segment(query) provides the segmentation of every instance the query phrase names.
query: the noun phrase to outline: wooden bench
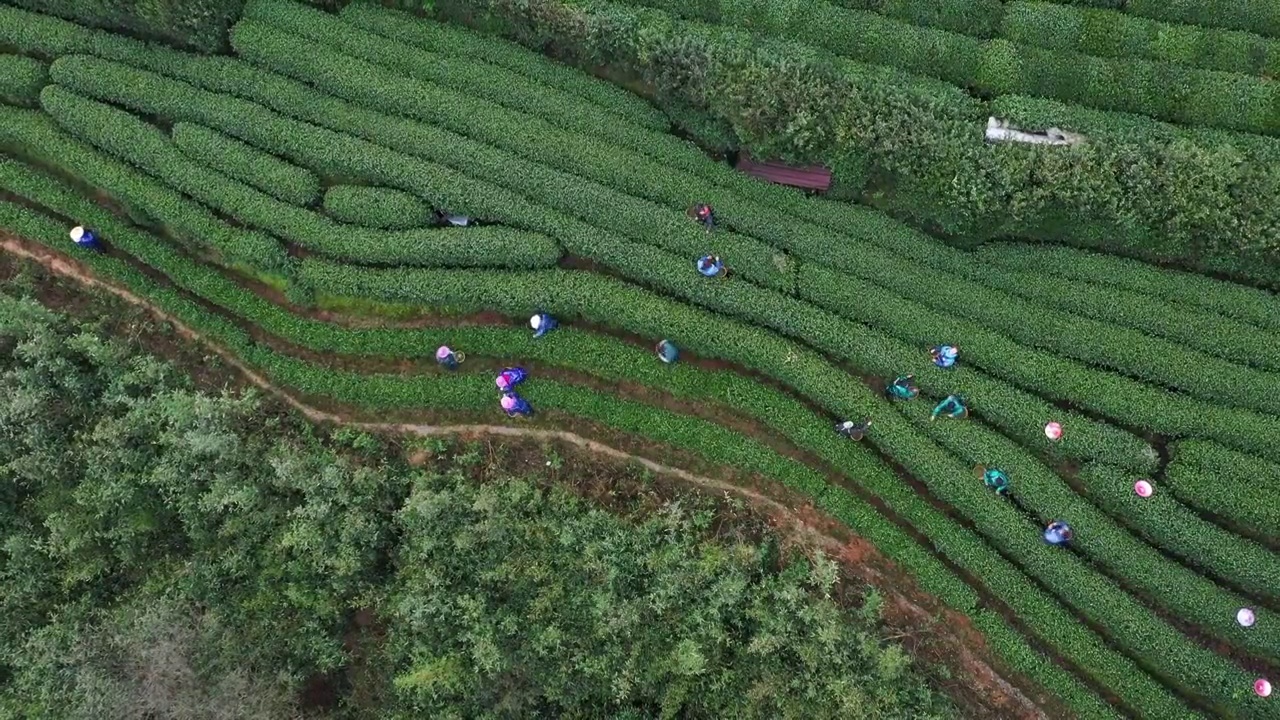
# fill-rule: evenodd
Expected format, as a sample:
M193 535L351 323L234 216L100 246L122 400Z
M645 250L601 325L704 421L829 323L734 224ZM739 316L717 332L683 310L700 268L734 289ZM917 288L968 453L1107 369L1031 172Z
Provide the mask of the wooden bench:
M832 181L832 174L830 170L821 166L795 167L778 162L760 162L753 159L744 151L740 157L735 169L762 180L803 189L824 192L830 188Z

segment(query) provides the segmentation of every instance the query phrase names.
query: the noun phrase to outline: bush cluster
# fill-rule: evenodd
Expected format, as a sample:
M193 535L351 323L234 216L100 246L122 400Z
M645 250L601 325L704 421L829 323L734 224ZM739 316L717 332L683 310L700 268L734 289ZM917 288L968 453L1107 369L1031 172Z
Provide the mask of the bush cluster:
M46 65L35 59L26 56L0 53L0 102L21 106L30 107L38 107L40 90L47 83L48 69Z
M1143 59L1220 71L1273 77L1280 74L1280 42L1249 33L1212 29L1197 26L1169 24L1108 10L1084 8L1046 2L1018 0L1006 4L999 35L1014 42L1060 51L1117 59Z
M1232 450L1216 443L1200 440L1182 440L1171 447L1172 462L1168 466L1165 478L1175 496L1188 505L1234 524L1258 537L1275 538L1275 528L1280 527L1280 508L1273 500L1280 491L1280 465Z
M216 131L192 123L178 122L171 129L171 137L175 146L194 161L259 190L284 202L303 207L314 205L320 197L320 179L313 173Z
M526 331L494 328L453 328L434 330L350 330L293 316L241 288L222 275L194 265L70 193L51 192L46 186L28 195L63 212L88 216L130 252L163 272L178 285L213 301L279 336L319 350L350 354L423 355L444 341L484 354L510 359L511 355L579 367L585 371L634 380L638 371L648 385L666 385L679 394L732 403L783 431L810 441L805 445L888 499L893 509L930 534L937 547L962 559L971 570L993 568L1010 590L1022 583L1020 599L1038 597L1041 590L1016 579L1017 571L914 493L868 455L827 433L824 422L795 400L748 379L722 373L709 376L689 366L678 366L675 373L652 362L647 353L601 336L578 333L569 327L555 335L564 348L531 341ZM475 400L489 395L467 382L465 392L445 394L429 387L437 378L420 376L412 386L398 378L362 377L309 366L255 346L241 331L196 304L156 286L148 277L112 257L87 255L82 259L117 281L121 281L226 346L254 359L273 379L310 394L337 397L367 407L415 407L428 397L439 407L474 408ZM933 556L855 496L806 470L791 472L758 453L752 457L754 468L768 467L771 475L804 492L815 493L819 504L918 573L924 586L964 612L972 612L978 598ZM1086 629L1074 622L1051 600L1043 598L1028 605L1038 621L1031 627L1060 627L1063 632L1052 637L1084 649L1095 672L1115 675L1144 696L1143 700L1181 717L1186 713L1126 659L1110 650ZM1085 717L1114 717L1097 696L1032 648L998 616L982 610L982 627L990 641L1019 668L1058 693ZM0 203L5 226L20 230L25 236L58 248L62 228L21 207ZM737 457L738 436L716 438L730 456ZM545 388L535 397L540 407L555 406L556 395Z
M364 227L388 230L405 230L427 226L433 223L433 210L429 205L413 195L389 188L354 185L336 185L328 188L324 193L323 210L334 220Z
M758 50L744 34L710 33L660 12L600 2L586 6L551 0L486 0L481 7L512 37L536 48L553 36L566 57L586 65L608 65L653 84L659 94L680 98L729 122L744 146L754 151L763 148L798 162L831 162L838 176L847 172L873 178L864 197L903 218L966 243L1007 236L1057 241L1231 274L1280 286L1275 227L1280 227L1280 208L1261 199L1280 195L1280 170L1274 162L1227 144L1169 144L1165 138L1138 133L1125 142L1090 143L1072 149L985 144L981 117L957 118L894 88L854 83L828 59L802 48ZM1142 102L1167 103L1174 94L1207 113L1278 117L1272 109L1257 103L1268 90L1241 75L1239 103L1226 102L1213 84L1219 77L1207 71L1169 69L1171 81L1195 80L1186 90L1213 94L1195 99L1156 82L1166 66L1139 62L1116 68L1097 59L1098 81L1080 91L1111 94L1112 107L1124 107L1131 89ZM1061 82L1065 89L1088 73L1054 55L1044 76L1018 66L1021 59L1044 52L994 40L983 52L982 74L1003 91ZM461 4L441 3L437 7L448 16L463 17ZM465 17L475 16L478 7L467 2ZM1053 67L1070 68L1073 74L1057 76Z

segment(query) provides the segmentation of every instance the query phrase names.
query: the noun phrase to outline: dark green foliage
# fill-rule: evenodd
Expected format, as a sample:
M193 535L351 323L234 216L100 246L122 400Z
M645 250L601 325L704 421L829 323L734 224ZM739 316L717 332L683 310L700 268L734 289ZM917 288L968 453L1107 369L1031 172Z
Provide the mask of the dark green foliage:
M109 29L149 40L156 40L182 48L203 52L217 52L226 48L226 32L239 14L243 0L154 0L139 3L127 0L4 0L8 4L71 20L86 26Z
M1082 8L1045 2L1020 1L1007 3L1000 28L1001 35L1012 41L1041 47L1111 58L1147 59L1228 72L1274 76L1280 73L1280 41L1241 32L1165 23L1112 11Z
M1233 0L1127 0L1124 5L1125 13L1173 23L1182 23L1204 27L1232 29L1255 33L1273 38L1280 38L1280 0L1250 0L1244 3Z
M385 620L385 641L375 652L366 691L381 695L380 717L465 716L538 709L559 714L662 710L688 717L956 717L948 702L922 685L901 649L877 641L874 597L863 615L851 615L827 598L838 573L828 560L789 559L778 573L761 572L754 545L711 537L709 507L670 507L636 524L612 517L568 495L499 476L481 486L468 479L466 453L428 473L410 470L382 440L347 431L326 439L270 414L252 397L215 397L196 393L173 369L31 304L0 295L0 363L6 400L0 412L16 430L0 441L0 459L17 480L1 517L5 622L0 638L7 681L0 693L0 710L28 718L124 717L144 708L160 716L266 719L296 716L292 698L307 675L336 669L349 660L341 644L344 617L364 606ZM775 689L762 696L749 691L763 684Z
M713 33L659 12L603 2L572 6L555 0L531 0L535 10L519 14L507 3L491 0L482 6L506 23L508 35L536 47L549 36L584 64L610 64L653 83L659 93L669 93L730 122L744 147L805 162L825 162L849 156L867 164L872 182L864 198L911 221L973 244L986 238L1016 236L1057 241L1233 273L1280 286L1275 227L1280 226L1280 207L1264 199L1280 196L1280 163L1224 142L1197 140L1193 146L1170 147L1165 139L1142 132L1122 142L1092 143L1074 149L984 144L981 129L985 117L950 114L941 94L928 105L901 88L854 82L810 50L777 46L756 53L757 39L742 33ZM1031 87L1109 94L1112 108L1133 107L1135 102L1154 103L1178 113L1190 107L1227 117L1278 117L1270 105L1226 103L1213 73L1138 63L1098 65L1100 75L1083 85L1084 72L1056 73L1057 59L1024 68L1021 63L1038 52L999 41L988 42L980 71L992 88L1010 92ZM678 52L686 69L680 78L701 77L697 84L670 79L665 70ZM1185 85L1176 93L1152 68ZM1244 86L1261 89L1258 80L1233 75ZM1214 91L1196 101L1191 94ZM1070 128L1065 119L1050 124Z
M64 127L103 150L145 168L174 187L256 227L260 227L313 250L358 261L401 262L412 264L537 267L555 264L560 251L553 241L540 235L489 227L468 236L471 240L463 245L441 230L423 229L395 234L385 231L342 228L316 212L290 205L185 158L158 128L105 104L95 103L53 84L42 93L42 107ZM182 102L185 98L169 94L165 100ZM72 66L76 56L57 61ZM185 119L197 114L189 112L178 116ZM141 84L132 91L146 92Z
M311 205L320 198L320 182L315 174L214 130L190 123L175 123L171 131L173 143L192 159L231 178L248 184L284 202L303 207Z
M48 66L35 59L19 55L0 54L0 102L29 107L38 107L40 90L48 80Z
M346 185L336 185L325 190L323 205L324 210L331 218L340 222L374 228L390 230L403 230L429 225L432 221L432 208L418 198L401 191L389 188Z

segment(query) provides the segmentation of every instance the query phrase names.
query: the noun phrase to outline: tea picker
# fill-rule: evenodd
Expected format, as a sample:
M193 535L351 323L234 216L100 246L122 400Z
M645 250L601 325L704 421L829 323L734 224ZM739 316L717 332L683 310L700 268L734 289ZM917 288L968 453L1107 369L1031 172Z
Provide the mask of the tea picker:
M495 383L499 391L504 392L510 392L515 386L524 382L527 377L527 373L523 368L516 367L512 368L506 368L495 378Z
M720 257L711 255L707 255L697 260L695 264L697 271L705 277L723 277L727 275L728 271Z
M995 491L997 494L1004 495L1008 492L1010 483L1006 474L1002 470L991 468L984 468L980 465L978 469L982 474L983 481L985 486Z
M714 211L708 204L702 203L697 203L689 211L689 215L694 218L697 222L703 225L709 234L714 228L715 222Z
M950 345L940 345L931 349L930 353L933 363L938 367L944 369L949 369L955 366L958 359L959 350L958 347Z
M914 384L914 375L898 376L886 389L887 394L892 398L903 400L911 400L918 396L919 392L919 388Z
M1055 520L1048 525L1043 533L1044 540L1049 544L1055 546L1065 546L1073 539L1073 531L1067 523L1059 520Z
M103 249L96 234L92 231L82 226L76 226L70 230L69 235L71 240L80 248L96 252L102 252Z
M558 327L558 322L550 315L546 313L539 313L532 316L529 322L534 331L534 338L539 338Z
M440 346L436 352L436 361L443 367L448 370L456 370L461 363L465 360L465 354L453 350L447 346Z
M670 340L662 339L656 346L655 350L659 358L663 363L670 364L676 362L679 356L678 348Z
M501 397L500 404L507 416L512 418L519 417L529 417L533 415L533 410L529 402L514 392L506 392Z
M956 395L949 395L935 406L931 414L931 420L935 420L940 416L944 415L949 418L956 419L967 417L968 411L962 399Z
M855 422L848 420L835 424L835 431L840 435L846 438L856 441L861 441L871 426L871 419L865 418L860 422Z

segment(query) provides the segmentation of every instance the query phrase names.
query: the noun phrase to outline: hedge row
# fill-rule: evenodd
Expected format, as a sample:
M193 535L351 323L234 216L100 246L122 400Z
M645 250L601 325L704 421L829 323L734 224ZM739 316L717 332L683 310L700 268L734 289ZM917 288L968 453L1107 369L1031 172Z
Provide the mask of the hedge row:
M521 125L518 115L506 119L501 111L486 104L450 94L432 95L429 87L371 71L355 59L331 54L312 43L307 63L290 62L306 45L301 39L291 40L281 33L273 33L250 23L241 23L234 31L233 43L241 53L270 64L314 85L375 106L390 104L399 112L431 119L443 117L451 126L476 133L473 120L479 119L479 132L485 139L502 143L504 138L514 139ZM1225 393L1237 402L1248 405L1260 402L1257 393L1250 392L1234 397L1242 387L1249 386L1238 377L1253 372L1201 356L1190 355L1179 348L1167 345L1147 347L1159 342L1134 333L1103 327L1100 332L1118 337L1110 345L1111 357L1121 357L1121 368L1150 379L1184 389L1197 390L1205 398L1220 399ZM1068 327L1057 321L1050 334L1058 340L1056 348L1090 361L1107 363L1109 355L1084 352L1100 331L1097 325L1080 320ZM577 146L572 146L572 138L561 135L564 144L545 143L546 150L537 158L554 162L558 150L563 147L572 164L579 164L580 149L591 144L590 139L581 139ZM1147 398L1141 422L1169 427L1158 416L1179 399L1158 396ZM302 9L297 15L317 15L318 21L308 27L311 40L320 41L329 37L344 38L341 30L334 31L319 14ZM1006 328L1021 329L1028 314L1025 306L1015 304L1008 314L998 316ZM1228 437L1238 436L1241 427L1253 430L1255 417L1247 416L1221 430ZM360 36L347 35L342 44L351 47L377 48L377 43ZM954 286L954 295L984 290L943 278L942 282ZM518 144L527 146L537 141L538 127L526 128ZM858 257L857 264L875 274L877 268L869 267L866 255L857 248L848 249ZM1117 400L1143 394L1139 391L1103 393L1102 397ZM1035 343L1045 329L1037 326L1021 335ZM1002 360L1018 353L1018 348L1001 347L997 354ZM346 78L339 68L361 69L356 78ZM1049 374L1053 377L1070 380L1070 369L1065 373L1058 369ZM819 302L830 293L819 286L814 298ZM1267 377L1249 375L1245 380L1266 383ZM926 284L919 286L927 296L937 292ZM902 322L890 321L887 329L902 328ZM843 302L828 306L838 312L847 305ZM384 49L388 55L400 55L392 45ZM1177 426L1184 432L1193 427L1182 421ZM314 70L326 66L336 68L332 73ZM829 284L838 287L843 278L835 278ZM1076 376L1088 377L1088 371L1075 371ZM594 166L601 167L604 162L602 154ZM1063 396L1072 397L1070 390L1060 390ZM949 297L938 301L945 304L953 302ZM880 272L894 272L887 265ZM493 120L486 126L483 121L491 116ZM1121 418L1129 422L1134 417L1126 415ZM295 21L294 26L307 27ZM265 53L263 46L273 49ZM503 144L517 145L509 140Z
M231 40L238 54L249 61L285 75L303 77L316 90L294 83L294 92L272 91L273 104L283 113L306 119L334 130L348 132L390 148L442 164L512 190L555 211L638 242L651 244L687 256L689 263L709 251L724 256L735 273L766 286L791 291L794 287L794 269L786 256L757 241L727 232L708 236L704 229L689 220L684 211L698 199L694 195L682 209L664 208L600 184L541 165L432 125L374 112L375 103L346 104L323 95L362 97L366 92L382 97L401 95L405 101L398 110L418 116L431 116L433 107L457 115L483 112L492 105L450 92L435 97L414 92L419 86L414 81L380 72L372 66L250 19L237 23ZM305 97L310 101L306 110L294 110L284 99ZM333 113L320 114L326 104L336 107ZM309 54L304 58L294 54L305 48Z
M1280 371L1280 355L1269 349L1280 347L1280 333L1266 331L1241 321L1222 317L1202 308L1185 306L1172 311L1167 303L1155 298L1119 288L1092 286L1080 281L1046 274L1007 270L988 266L982 277L986 285L1035 303L1045 312L1064 312L1138 330L1149 335L1166 339L1203 353L1244 365L1271 371Z
M600 125L579 122L570 128L586 135L592 135L672 166L698 173L721 184L728 184L750 195L753 190L766 186L725 166L687 152L687 144L668 134L630 125ZM845 65L830 68L861 87L881 92L898 92L945 117L962 122L969 122L983 116L983 109L978 102L959 89L931 79L913 77L887 67ZM431 25L416 17L367 4L358 3L347 6L339 16L344 23L412 47L430 43ZM690 60L702 53L701 46L708 42L700 37L738 37L739 41L764 53L790 54L809 52L801 46L777 40L744 38L741 32L719 28L698 27L691 29L693 36L686 45ZM274 23L291 14L300 19L307 16L300 11L277 10L281 3L258 3L249 9L252 18ZM814 140L826 136L829 129L823 118L792 115L789 119L793 127L800 128ZM540 116L548 122L561 123L571 121L558 112ZM556 34L539 35L538 44L559 45ZM743 90L767 96L774 88L760 87ZM372 62L381 62L388 56L384 53L363 57ZM300 33L305 26L300 22L286 26ZM591 61L592 66L608 64L605 57ZM533 112L535 108L510 105L512 109ZM526 50L531 63L542 57ZM410 51L404 61L413 60L417 51ZM454 86L457 90L468 91L466 86ZM822 159L828 163L835 158L828 156ZM669 102L668 93L659 96Z
M1164 555L1160 544L1144 542L1112 519L1114 507L1104 498L1096 506L1076 493L1074 488L1016 443L996 432L955 423L937 423L930 420L930 405L916 403L899 407L918 429L968 463L1003 469L1012 480L1009 496L1020 510L1029 512L1042 525L1054 519L1068 519L1077 534L1072 546L1111 576L1135 591L1149 603L1195 624L1211 634L1259 656L1275 659L1280 651L1280 629L1274 629L1266 635L1240 635L1231 615L1222 609L1237 607L1246 600ZM1253 575L1260 588L1275 583L1262 572ZM1217 548L1225 554L1248 555L1247 548L1231 551L1224 542ZM976 492L975 507L982 508L981 494ZM974 482L975 490L985 490L981 483ZM1211 563L1207 569L1216 570L1221 566ZM1238 579L1232 578L1232 587L1239 587Z
M0 102L27 107L37 107L40 89L47 83L48 69L46 65L35 59L20 55L0 53Z
M1245 592L1273 600L1280 596L1280 556L1261 545L1224 529L1202 518L1160 486L1153 496L1144 499L1134 493L1134 483L1143 478L1113 467L1091 463L1082 470L1079 478L1088 496L1112 516L1118 518L1153 545L1180 558L1185 562ZM1221 625L1228 626L1235 621L1222 612L1215 612L1223 618ZM1272 655L1276 655L1277 640L1270 638ZM1231 632L1237 636L1243 635L1238 627Z
M870 175L863 199L970 245L988 238L1016 236L1098 247L1150 259L1214 269L1280 285L1274 228L1280 225L1280 207L1263 200L1280 194L1280 168L1231 148L1196 146L1193 153L1157 140L1137 139L1123 143L1091 143L1069 149L984 143L979 119L953 116L891 88L854 85L817 54L801 50L758 52L754 44L733 42L661 13L598 1L585 6L557 0L532 0L519 6L495 0L437 3L437 9L453 19L484 18L527 46L540 47L544 38L557 37L557 48L583 66L606 65L651 84L660 95L677 98L729 121L745 147L758 155L776 154L797 162L829 161L837 174ZM675 58L682 58L687 75L666 72Z
M1175 496L1184 503L1222 518L1260 537L1275 539L1280 522L1280 506L1275 500L1280 494L1280 465L1228 449L1215 443L1198 440L1184 440L1171 446L1172 461L1168 466L1165 478Z
M293 17L290 27L301 29L313 43L243 21L234 30L233 45L246 56L315 86L376 107L389 105L400 113L431 120L516 149L525 148L525 156L571 167L596 169L590 176L608 185L611 164L603 149L592 155L590 137L573 144L573 138L475 100L379 72L348 56L334 54L315 44L331 37L344 46L393 57L404 55L393 45L382 46L359 33L344 32L318 13L295 6L300 12L288 13L289 5L274 5ZM1078 318L1064 318L1005 297L995 297L978 283L959 282L938 272L931 281L918 282L913 273L894 273L900 259L886 258L879 265L866 250L852 245L844 250L856 259L850 264L873 277L899 277L916 289L911 297L924 297L945 307L973 307L974 293L989 301L976 304L993 310L981 318L991 327L1014 333L1022 342L1043 346L1090 363L1105 365L1212 400L1227 398L1239 405L1274 411L1280 408L1280 387L1266 389L1277 379L1132 332ZM1172 406L1178 410L1181 399L1122 382L1119 391L1101 393L1103 405L1111 397L1110 414L1133 405L1129 396L1147 394L1146 409L1119 418L1188 432L1188 419L1204 410L1217 415L1217 407L1188 406L1186 418L1174 424L1162 418ZM804 272L801 284L822 274L822 282L814 281L812 295L805 296L838 312L861 303L843 300L862 293L850 293L846 277L826 278L821 268ZM1079 376L1074 388L1115 385L1117 379L1067 366L1045 374L1063 383ZM990 347L996 374L1021 349L997 338L984 343L978 338L977 343ZM973 326L962 332L923 328L909 340L928 343L928 337L993 337ZM1221 433L1230 438L1241 428L1257 428L1255 416L1245 415L1221 425ZM879 322L860 316L887 331L914 332L910 316ZM831 288L842 288L842 301L832 302ZM1078 398L1081 393L1059 388L1061 397ZM659 172L651 181L658 184L672 174ZM813 247L812 254L817 259L830 252ZM296 60L304 48L311 49L306 61ZM1061 362L1043 355L1041 366ZM1027 384L1040 390L1048 380ZM614 177L621 166L615 158L612 164ZM830 245L814 236L814 245ZM736 220L726 212L726 223ZM1099 338L1107 344L1098 350Z
M610 88L588 76L543 58L531 58L521 49L493 40L481 40L462 31L419 20L416 24L414 36L418 41L414 51L432 70L432 79L447 86L466 89L473 94L536 114L552 115L561 114L590 126L623 122L658 131L667 131L669 125L658 110L617 88ZM251 0L245 8L242 19L253 19L270 16L274 3L260 4ZM361 7L352 7L345 12L353 17L365 17ZM332 16L302 5L296 6L320 15ZM622 98L628 98L625 111L619 113ZM443 44L446 52L436 51Z
M749 25L754 33L785 36L802 32L806 41L839 55L939 79L989 95L1018 94L1048 97L1106 110L1129 111L1176 122L1267 134L1280 134L1280 89L1262 78L1131 58L1118 60L1015 44L1003 38L984 42L956 33L913 25L867 12L844 9L824 2L806 3L802 12L775 15L776 22ZM717 23L717 18L699 14L697 6L677 0L633 0L638 4L658 8L688 18ZM720 17L721 22L748 27L744 18Z
M331 218L340 222L388 230L403 230L425 226L433 223L433 209L418 198L402 191L389 188L352 185L334 185L325 191L322 207Z
M1250 0L1246 3L1233 0L1126 0L1124 7L1125 12L1132 15L1170 22L1246 31L1280 39L1280 3L1276 0Z
M107 28L201 52L217 52L226 48L226 32L240 11L243 0L154 0L145 3L125 2L118 0L5 0L9 4L74 21L85 26Z
M227 226L201 205L166 187L133 171L123 164L91 151L88 147L60 132L47 116L37 111L24 111L11 108L0 108L0 144L44 164L63 167L66 174L101 190L135 210L164 225L179 239L188 243L199 243L202 249L214 251L230 264L240 263L266 274L287 274L288 263L286 251L275 238L262 233ZM67 164L63 159L75 157L81 161Z
M136 252L161 267L174 279L195 288L279 335L331 351L376 352L387 355L424 354L441 342L452 342L478 354L543 358L559 364L576 360L589 372L615 372L620 377L645 376L646 384L656 383L659 372L674 386L721 401L730 400L780 429L807 434L828 461L846 468L851 476L878 484L898 512L909 511L915 523L935 532L935 543L945 551L980 557L1005 569L1001 576L1007 580L1018 577L1015 571L964 531L905 488L892 473L826 432L826 425L789 397L732 374L716 373L708 376L687 365L660 369L646 353L566 328L555 335L555 349L546 342L532 342L525 331L483 328L351 331L290 316L218 275L189 264L123 225L114 225L112 217L66 193L54 198L47 189L33 198L60 206L61 212L96 215L93 220ZM977 598L931 557L851 496L827 486L819 502L919 575L926 588L963 611L970 612ZM1000 619L989 612L980 620L991 644L1016 666L1060 694L1082 717L1113 717L1115 713L1069 675L1034 651ZM1094 676L1116 673L1146 706L1174 708L1176 718L1186 713L1143 673L1105 647L1052 603L1043 604L1050 616L1038 615L1036 627L1062 627L1062 634L1052 634L1051 644L1064 642L1087 651ZM110 258L89 255L84 259L100 268L113 265L145 283L149 280ZM42 232L28 228L23 235L53 243L59 236L59 229L45 227ZM1040 592L1032 586L1014 595L1023 603Z
M1037 396L1097 414L1149 432L1176 437L1203 436L1264 456L1280 458L1280 417L1240 408L1226 407L1209 399L1199 400L1069 361L1053 353L1023 347L979 324L960 321L917 301L933 286L924 282L914 285L916 292L895 296L875 286L815 266L801 266L801 297L819 306L871 326L902 341L924 348L939 337L952 338L963 348L965 363L988 375L1034 391ZM976 415L985 416L998 395L973 391L966 394ZM1025 431L1014 436L1031 448L1045 444L1028 439ZM954 372L954 386L959 392L968 377ZM1139 459L1130 455L1125 464L1137 469ZM1035 318L1023 316L1030 327L1036 324ZM1245 394L1256 388L1247 385L1239 389ZM1029 427L1039 430L1044 422Z
M1222 71L1274 77L1280 74L1280 42L1249 33L1211 29L1189 25L1174 25L1133 16L1110 10L1075 7L1047 2L1019 0L1005 4L999 35L1015 42L1049 49L1117 59L1138 58Z
M794 252L802 259L826 260L829 233L817 226L778 223L777 213L793 211L793 202L779 202L763 208L708 187L699 179L668 168L589 137L574 134L437 87L426 81L414 84L381 75L378 82L329 81L310 64L285 68L276 62L276 68L357 102L443 124L451 129L517 153L533 161L584 176L608 186L675 207L684 207L697 198L704 196L720 210L724 223ZM418 78L420 62L406 46L347 30L331 18L290 3L256 4L258 16L318 43L330 43L356 56ZM1136 356L1143 362L1160 362L1169 358L1170 349L1142 347L1143 353L1132 353L1133 342L1148 343L1144 338L1129 334L1116 338L1131 360ZM1201 358L1172 350L1189 371L1192 385L1204 380L1213 370L1196 365ZM1266 343L1251 344L1243 357L1271 360ZM1134 374L1165 384L1179 385L1170 380L1176 373L1138 371ZM1035 332L1032 337L1057 337L1070 348L1083 347L1077 337ZM355 62L348 56L325 55L331 64L347 67ZM793 236L802 233L809 242L806 249ZM1207 397L1217 397L1221 386L1205 390ZM933 253L954 261L959 254ZM985 284L990 274L984 271L977 280ZM1211 354L1219 348L1217 342L1208 342ZM849 247L846 255L858 255L857 248ZM1084 328L1084 334L1092 336L1094 328ZM931 241L921 238L920 249ZM849 265L861 265L862 257ZM1226 366L1224 374L1236 371Z
M419 20L405 33L413 38L418 52L424 51L441 56L472 59L505 69L589 102L598 108L631 123L661 131L668 130L669 124L661 112L636 95L621 88L529 51L515 43L471 32L448 24ZM378 6L362 3L351 3L342 9L342 16L353 22L379 23L390 15L378 12ZM398 24L389 24L392 32L398 32Z
M460 234L431 229L393 233L339 225L314 212L284 203L184 158L160 130L126 113L53 85L42 91L42 106L59 124L80 138L138 166L185 193L248 224L263 228L312 251L357 262L372 262L464 266L547 267L559 262L560 249L553 240L541 235L498 227L468 229L465 243Z
M163 117L201 122L284 156L299 164L326 172L340 169L431 199L439 207L562 238L572 234L596 234L599 230L499 186L506 184L552 196L557 206L616 228L625 227L634 239L659 243L686 256L686 269L698 257L711 251L733 260L731 267L741 278L788 291L794 288L794 268L786 257L753 240L719 234L710 238L679 213L667 214L666 232L654 232L651 213L617 214L607 202L627 199L602 187L593 193L564 175L542 172L476 145L463 146L464 139L413 121L381 115L330 97L305 86L242 64L227 63L209 67L224 84L229 73L240 72L241 91L294 116L287 119L257 104L201 90L179 81L85 56L67 56L56 61L50 72L56 81L85 94ZM449 161L456 170L421 160L414 152ZM590 205L595 198L607 204Z
M238 181L251 186L284 202L303 207L313 205L320 197L320 180L314 173L286 162L270 154L213 130L194 124L182 122L173 125L171 132L173 144L193 160Z
M868 11L907 22L914 25L938 28L982 39L997 36L1004 6L1001 0L834 0L835 4L852 9Z
M904 429L899 418L878 413L870 438L926 484L934 495L956 508L1002 551L1082 614L1106 628L1112 639L1146 660L1172 683L1225 706L1232 704L1221 688L1242 685L1244 674L1149 615L1150 611L1071 554L1056 553L1041 542L1037 525L992 494L975 477L972 482L956 482L957 477L972 477L970 460L959 462L927 441L917 443L921 430ZM674 336L678 345L686 338L696 339L688 345L693 351L731 359L776 377L787 374L786 362L754 363L740 351L733 356L713 349L711 339L696 340L703 324L689 308L609 281L580 273L551 271L529 279L491 275L488 283L476 278L467 284L465 308L495 306L510 313L509 303L523 308L553 298L560 314L570 317L581 316L652 336L655 330ZM438 272L409 270L368 270L308 261L303 264L302 275L321 292L399 302L460 305ZM1121 553L1105 556L1113 568L1124 568L1125 577L1145 586L1162 588L1167 592L1158 599L1195 619L1213 623L1215 605L1235 599L1130 538L1128 549L1147 549L1135 559ZM1088 507L1063 486L1061 499L1083 514ZM716 335L731 338L737 332L730 326L719 328ZM958 430L968 442L974 438L972 427ZM1129 636L1128 630L1148 621L1150 626ZM986 455L987 461L1002 462L1007 456ZM918 402L915 410L927 416L928 408ZM1277 646L1258 642L1255 651ZM478 296L487 283L491 297ZM832 401L809 394L818 403L828 404ZM1103 533L1105 518L1092 527ZM1107 540L1127 536L1121 530ZM834 375L821 384L831 387ZM924 419L923 426L940 427ZM1206 597L1218 602L1204 605ZM1095 547L1107 548L1104 540Z
M1175 313L1183 307L1205 310L1242 321L1270 331L1280 331L1280 299L1272 293L1222 282L1208 277L1165 270L1129 260L1069 248L1035 245L999 244L980 249L974 259L978 262L1041 275L1052 275L1085 282L1108 290L1121 289L1142 294L1154 300L1168 304Z
M878 373L891 376L908 364L914 366L927 359L922 350L891 343L891 349L885 350L884 339L822 313L815 314L810 307L781 298L772 298L748 287L731 283L743 299L734 303L718 300L711 307L768 326L810 343L815 335L806 328L820 326L823 350L851 360ZM572 253L592 258L633 279L674 292L681 297L706 304L698 295L709 287L687 271L686 260L631 261L638 250L590 227L577 228L561 219L557 235ZM422 147L383 132L397 120L366 111L364 121L354 125L335 112L320 116L327 98L297 84L291 88L277 81L268 89L265 79L252 84L262 101L278 103L280 110L309 121L327 124L332 128L355 132L380 133L379 140L411 152ZM990 381L979 381L980 394L991 399L983 411L1010 432L1039 446L1049 445L1037 431L1050 417L1058 415L1051 407L1027 395ZM1084 453L1086 457L1104 457L1129 467L1142 468L1154 464L1155 456L1142 442L1129 435L1076 416L1072 419L1081 434L1057 448L1066 453ZM488 180L500 181L501 170L473 163L472 172L489 172ZM938 378L936 391L946 394L942 378ZM860 344L848 340L852 337L865 338ZM667 272L651 270L660 264ZM733 264L737 255L726 255ZM142 108L151 111L152 105L144 104ZM840 329L829 329L834 321Z

